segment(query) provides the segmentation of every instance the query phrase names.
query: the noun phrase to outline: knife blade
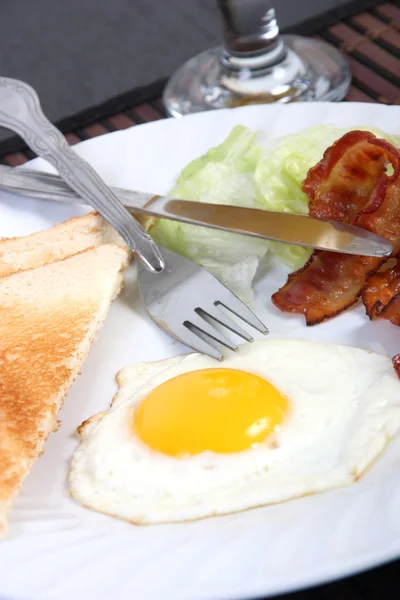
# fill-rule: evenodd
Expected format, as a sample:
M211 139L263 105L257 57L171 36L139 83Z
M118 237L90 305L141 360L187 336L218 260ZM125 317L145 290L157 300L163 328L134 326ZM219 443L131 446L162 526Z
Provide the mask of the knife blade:
M134 215L144 215L175 220L183 223L207 227L263 239L282 242L316 249L367 256L388 256L393 250L392 244L387 240L373 233L360 228L335 221L318 219L311 217L229 205L221 205L169 198L168 197L118 188L111 188ZM0 164L0 189L26 196L54 201L84 204L83 200L77 195L56 175L28 169L15 168Z

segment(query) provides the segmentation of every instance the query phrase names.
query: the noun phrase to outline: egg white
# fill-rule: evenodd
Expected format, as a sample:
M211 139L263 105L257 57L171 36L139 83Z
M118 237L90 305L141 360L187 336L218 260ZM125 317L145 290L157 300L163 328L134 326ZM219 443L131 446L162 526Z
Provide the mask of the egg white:
M400 383L388 357L362 349L331 344L297 340L271 338L242 346L239 353L227 355L222 366L254 373L272 383L290 401L290 411L282 425L272 438L254 448L230 454L206 452L185 458L172 457L153 450L144 444L133 432L132 421L133 411L150 391L167 380L189 371L220 366L215 360L200 354L190 354L156 362L125 367L117 376L119 390L109 411L94 416L80 427L81 443L74 455L70 473L71 494L87 507L137 523L145 524L182 521L235 512L258 506L282 501L348 484L356 480L381 451L400 426Z

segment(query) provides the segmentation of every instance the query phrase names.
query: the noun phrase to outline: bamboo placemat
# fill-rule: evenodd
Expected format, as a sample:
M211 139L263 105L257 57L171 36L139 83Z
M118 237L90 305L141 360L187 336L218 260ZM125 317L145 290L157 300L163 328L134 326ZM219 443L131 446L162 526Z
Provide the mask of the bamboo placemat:
M372 2L368 0L357 0L296 27L291 32L309 35L326 40L341 50L346 56L350 64L352 73L352 84L344 101L377 102L385 104L400 104L400 0L393 0L385 2ZM161 98L162 90L165 84L165 79L143 88L133 90L98 106L55 124L66 134L68 141L72 144L114 131L166 117ZM35 156L18 137L0 143L0 162L14 166L23 164Z

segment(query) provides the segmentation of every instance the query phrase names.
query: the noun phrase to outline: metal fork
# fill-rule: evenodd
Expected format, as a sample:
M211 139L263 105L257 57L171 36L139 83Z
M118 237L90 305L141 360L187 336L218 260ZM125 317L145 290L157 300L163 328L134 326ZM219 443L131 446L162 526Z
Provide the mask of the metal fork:
M162 252L166 265L163 271L156 274L151 273L138 263L139 284L142 298L149 314L159 327L191 348L221 360L223 357L217 346L222 345L234 351L238 351L238 346L217 329L215 325L221 325L248 342L253 342L253 337L226 314L224 308L229 311L263 334L268 334L267 328L242 301L209 272L191 261L163 247Z
M0 78L0 125L18 133L33 151L56 167L62 179L89 204L95 208L121 235L133 251L137 261L139 286L144 303L149 314L159 327L187 346L221 360L223 357L217 346L222 345L235 351L239 349L216 326L221 325L245 340L252 341L252 337L220 309L224 307L265 335L269 331L249 308L210 273L189 260L164 248L160 249L129 213L115 195L89 164L72 151L60 131L51 124L42 112L38 96L30 86L20 81L7 78Z

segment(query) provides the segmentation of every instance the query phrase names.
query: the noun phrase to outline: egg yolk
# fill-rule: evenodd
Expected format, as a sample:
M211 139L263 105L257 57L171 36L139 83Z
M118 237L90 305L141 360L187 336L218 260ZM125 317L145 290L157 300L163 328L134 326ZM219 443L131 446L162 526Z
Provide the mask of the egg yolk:
M239 370L219 368L188 372L166 381L150 392L140 404L134 416L134 430L144 443L153 449L172 456L185 455L192 455L205 451L212 451L218 453L230 453L244 450L265 440L283 420L288 409L288 401L278 390L267 381L256 375Z

